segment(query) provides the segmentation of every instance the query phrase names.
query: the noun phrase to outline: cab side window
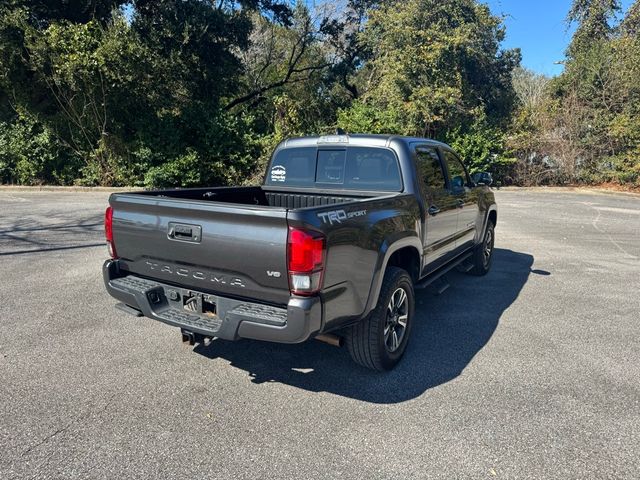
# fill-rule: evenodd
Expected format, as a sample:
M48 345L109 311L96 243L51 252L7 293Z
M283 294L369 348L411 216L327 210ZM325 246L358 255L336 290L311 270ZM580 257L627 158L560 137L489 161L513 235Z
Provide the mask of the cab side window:
M438 154L435 148L424 146L420 146L415 149L416 155L416 166L421 189L425 195L432 195L436 192L443 191L446 187L445 178L440 159Z
M444 151L444 156L448 167L451 183L450 188L453 190L459 190L470 183L467 173L460 159L456 155L449 151Z

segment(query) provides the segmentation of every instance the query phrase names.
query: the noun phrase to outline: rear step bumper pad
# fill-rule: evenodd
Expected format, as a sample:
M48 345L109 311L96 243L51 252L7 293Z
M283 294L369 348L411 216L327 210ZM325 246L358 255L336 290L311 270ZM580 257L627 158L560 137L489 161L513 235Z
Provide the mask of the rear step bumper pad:
M110 295L147 317L200 334L230 340L241 338L247 338L284 343L298 343L304 341L321 329L322 319L322 311L320 299L316 297L305 298L292 296L286 309L216 295L173 286L133 275L121 270L117 260L107 260L103 266L103 276L106 287ZM206 315L184 310L182 298L194 293L204 295L216 302L216 315Z

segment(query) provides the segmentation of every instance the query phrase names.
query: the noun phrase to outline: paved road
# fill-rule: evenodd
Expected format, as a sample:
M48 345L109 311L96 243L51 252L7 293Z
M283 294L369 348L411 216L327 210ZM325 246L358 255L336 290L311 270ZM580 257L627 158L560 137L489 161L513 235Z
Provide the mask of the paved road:
M318 342L286 346L247 341L235 343L216 341L206 348L182 346L177 329L145 319L137 319L117 311L103 289L100 268L106 254L101 227L106 194L0 191L0 478L397 478L640 478L640 198L599 194L513 191L496 193L500 206L495 268L483 280L453 273L449 290L439 297L427 292L418 293L417 324L405 359L396 371L382 376L353 365L346 352Z

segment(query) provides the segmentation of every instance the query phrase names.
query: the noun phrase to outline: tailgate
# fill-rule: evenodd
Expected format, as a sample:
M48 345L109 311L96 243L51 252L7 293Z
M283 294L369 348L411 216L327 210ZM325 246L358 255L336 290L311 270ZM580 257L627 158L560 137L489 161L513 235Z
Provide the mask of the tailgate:
M113 194L109 200L113 210L113 231L115 247L124 269L139 275L194 289L240 297L257 299L276 304L287 304L289 297L287 270L287 211L280 208L225 204L129 194Z

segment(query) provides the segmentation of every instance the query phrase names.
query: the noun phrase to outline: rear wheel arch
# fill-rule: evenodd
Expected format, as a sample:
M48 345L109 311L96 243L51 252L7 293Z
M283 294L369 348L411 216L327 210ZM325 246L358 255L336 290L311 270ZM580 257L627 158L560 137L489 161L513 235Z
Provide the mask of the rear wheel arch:
M369 296L366 307L363 313L363 317L369 314L376 306L380 293L384 276L390 266L394 266L407 271L415 284L419 279L421 269L420 242L417 236L410 236L401 239L386 247L383 245L379 255L382 260L374 273ZM414 267L411 262L417 262Z
M497 210L495 209L493 209L489 211L488 216L488 221L492 223L495 227L497 224Z
M489 223L492 223L495 227L497 223L497 208L495 204L491 204L485 214L481 224L481 228L477 229L476 234L476 245L480 244L483 240L487 230Z
M386 268L393 266L398 267L406 271L412 279L414 283L417 283L420 273L420 255L418 250L412 246L403 247L393 252L387 262Z

